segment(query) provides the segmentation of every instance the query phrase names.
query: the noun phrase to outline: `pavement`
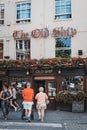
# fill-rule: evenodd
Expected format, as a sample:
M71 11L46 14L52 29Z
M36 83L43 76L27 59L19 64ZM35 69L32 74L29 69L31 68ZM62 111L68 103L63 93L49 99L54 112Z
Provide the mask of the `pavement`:
M87 130L87 113L83 112L85 113L76 113L63 111L55 110L46 110L45 113L45 121L43 122L39 122L38 119L37 111L35 109L34 112L34 120L33 120L29 123L25 120L21 120L21 110L20 112L16 112L13 110L10 111L8 120L6 121L4 121L1 109L0 111L0 130L10 130L8 129L17 130Z

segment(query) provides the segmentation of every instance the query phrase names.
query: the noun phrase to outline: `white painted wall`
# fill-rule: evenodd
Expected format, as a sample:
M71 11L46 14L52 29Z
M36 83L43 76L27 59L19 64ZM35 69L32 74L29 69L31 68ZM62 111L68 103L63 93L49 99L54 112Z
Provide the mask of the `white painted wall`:
M71 45L72 49L72 57L78 57L78 50L83 50L83 57L87 57L87 12L87 0L82 1L76 0L72 0L72 19L68 20L59 20L59 21L54 19L55 9L55 0L37 0L39 1L33 0L31 2L31 16L31 23L20 24L16 24L16 3L22 1L30 1L28 0L0 0L0 4L5 4L5 25L0 26L0 39L4 40L4 56L8 55L12 58L10 59L15 59L16 57L16 43L14 39L13 38L13 31L16 30L22 30L25 32L29 32L29 33L33 30L37 28L42 29L40 28L48 27L48 28L51 34L52 29L56 27L60 27L62 26L65 28L71 27L77 29L77 34L73 37L71 41L72 41ZM46 58L51 58L55 57L55 40L51 35L47 38L42 38L34 39L36 38L31 38L31 58L37 58L35 59Z

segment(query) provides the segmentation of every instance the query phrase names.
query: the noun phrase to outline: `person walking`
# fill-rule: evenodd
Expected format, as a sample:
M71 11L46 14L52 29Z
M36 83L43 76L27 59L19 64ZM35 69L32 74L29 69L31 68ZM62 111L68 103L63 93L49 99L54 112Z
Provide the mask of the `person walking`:
M39 88L39 93L36 94L35 99L37 100L36 107L36 108L38 111L39 121L40 119L42 123L44 120L44 114L45 110L47 107L46 101L48 100L48 97L46 93L44 93L44 88L42 87Z
M17 101L17 92L14 84L11 85L12 95L12 102L9 103L13 103L10 105L15 105L15 111L18 111L16 110L20 111L21 108Z
M26 88L25 87L23 91L22 89L23 101L23 109L25 109L25 115L29 122L32 120L30 119L32 108L34 95L34 91L31 87L31 83L28 82Z
M3 114L5 120L7 120L10 106L10 98L12 97L12 93L9 89L7 85L3 85L3 88L0 94L1 104L1 106Z
M10 99L10 106L14 108L15 112L17 111L17 107L13 104L13 94L12 97ZM12 93L12 89L11 86L9 86L9 89Z

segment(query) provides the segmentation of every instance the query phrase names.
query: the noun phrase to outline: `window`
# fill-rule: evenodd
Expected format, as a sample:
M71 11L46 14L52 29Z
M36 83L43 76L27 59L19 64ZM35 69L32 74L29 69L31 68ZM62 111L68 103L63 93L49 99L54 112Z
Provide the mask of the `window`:
M55 56L58 57L62 57L69 58L71 55L71 38L56 38L55 41L56 41L55 48Z
M48 82L48 96L54 96L55 98L56 94L56 87L55 82Z
M12 83L17 86L18 89L17 90L20 94L21 90L25 88L26 82L27 81L29 80L29 77L21 76L20 77L18 76L14 77L16 76L11 76L10 78L9 76L11 83ZM22 73L20 72L18 71L16 71L16 74L20 74L18 73L24 74L23 73L25 74L25 73L22 69Z
M65 90L71 90L69 91L73 90L76 91L83 90L84 84L83 76L65 76L64 78L63 76L62 85L62 89Z
M4 24L4 5L0 5L0 25Z
M71 0L55 0L55 19L67 19L71 18Z
M25 59L29 59L30 57L30 40L16 40L16 59L21 60Z
M31 20L31 3L29 2L27 3L18 3L16 7L17 9L17 11L16 20L17 18L16 23L21 23L30 22Z

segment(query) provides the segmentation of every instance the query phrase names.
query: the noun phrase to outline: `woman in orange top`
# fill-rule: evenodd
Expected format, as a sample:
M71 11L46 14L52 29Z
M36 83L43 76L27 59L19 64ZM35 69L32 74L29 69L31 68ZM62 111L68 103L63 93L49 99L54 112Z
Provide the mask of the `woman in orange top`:
M44 112L47 107L46 102L46 101L48 98L47 94L43 92L44 90L44 88L42 87L39 88L39 93L36 94L35 98L37 101L36 107L38 111L39 121L40 119L43 123L44 119Z

